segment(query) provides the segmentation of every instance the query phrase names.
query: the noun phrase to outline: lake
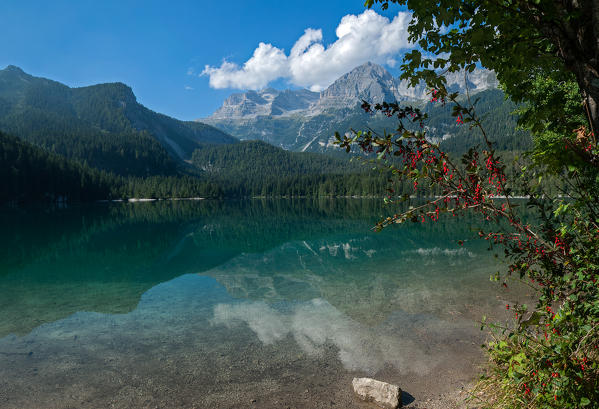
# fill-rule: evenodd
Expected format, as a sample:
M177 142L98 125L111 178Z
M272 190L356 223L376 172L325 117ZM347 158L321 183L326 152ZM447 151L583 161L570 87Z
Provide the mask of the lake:
M406 401L416 403L460 388L477 374L476 365L485 361L480 344L486 339L477 322L484 315L502 318L510 295L488 277L502 267L477 237L475 220L448 217L436 223L410 224L376 233L371 228L378 218L392 211L377 200L353 199L303 200L187 201L77 205L61 208L33 207L0 209L0 408L106 408L110 407L205 408L253 407L268 408L334 407L345 408L362 407L351 394L351 381L354 376L370 376L400 385Z

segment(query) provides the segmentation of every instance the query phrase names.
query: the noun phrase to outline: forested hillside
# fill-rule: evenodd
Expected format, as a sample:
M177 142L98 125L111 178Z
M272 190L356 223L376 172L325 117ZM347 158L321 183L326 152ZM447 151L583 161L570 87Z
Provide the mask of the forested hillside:
M0 196L0 203L9 202L53 201L62 200L71 202L113 199L125 199L134 197L155 198L184 197L222 197L224 193L220 187L209 181L187 176L122 177L84 165L56 154L50 153L41 148L34 146L15 137L0 133Z
M492 89L481 92L472 97L471 101L474 105L477 113L482 119L483 127L498 150L519 152L531 149L533 145L532 138L529 132L518 128L517 123L518 117L513 114L517 109L517 105L505 97L504 93L497 89ZM467 126L457 124L455 117L451 116L451 105L443 107L439 104L428 104L424 110L430 114L427 123L428 129L434 129L435 136L442 139L441 146L446 152L462 153L468 150L468 147L483 143L482 136L478 130L472 130ZM466 100L464 105L468 106Z
M333 141L335 132L344 133L353 130L371 129L380 133L393 131L397 125L395 121L381 114L373 115L366 114L360 107L363 101L373 104L398 101L401 106L410 106L424 110L430 116L424 124L431 140L443 141L444 150L460 153L478 141L479 135L469 132L468 127L459 127L451 113L452 106L429 103L430 97L424 82L411 89L406 82L393 77L384 67L367 62L341 77L320 94L307 91L279 91L269 88L259 92L251 91L235 94L225 100L222 107L204 120L243 140L262 140L287 150L338 153ZM517 130L517 117L511 115L518 107L497 88L497 82L493 73L486 70L477 69L467 75L462 72L452 73L447 85L452 91L457 91L463 96L469 93L479 115L486 118L485 127L490 137L497 142L497 148L503 150L522 150L532 147L529 133ZM283 95L285 104L280 103Z
M350 161L350 156L334 157L317 153L287 151L261 141L245 141L238 144L205 147L195 151L192 158L192 164L205 173L204 177L221 185L227 196L241 197L248 196L346 196L358 195L365 196L381 195L385 190L387 176L378 172L371 172L369 168L358 162Z
M316 153L302 152L291 152L271 145L262 141L245 141L234 145L210 146L204 147L195 151L192 157L192 162L195 166L208 173L219 176L234 178L246 178L251 179L265 177L284 177L302 175L326 174L333 173L342 174L365 170L358 164L350 162L349 158L339 158Z
M125 177L102 171L44 150L12 136L0 133L0 203L37 202L48 202L63 200L70 202L136 198L187 198L192 197L215 198L232 198L262 196L300 196L321 197L358 195L379 196L385 190L387 176L377 173L369 173L346 160L328 158L322 155L289 153L260 142L245 143L242 149L237 151L230 149L225 150L222 155L210 147L203 154L220 164L229 164L222 172L197 171L197 176L178 176ZM276 161L290 154L287 164L278 165ZM203 156L199 150L194 156L197 161ZM243 160L245 147L248 149L248 160ZM256 165L256 171L251 171L252 159ZM239 168L234 165L237 158L241 160Z
M0 71L0 128L15 136L1 136L2 165L0 201L56 200L60 196L72 201L139 197L150 198L192 197L311 196L379 196L386 193L388 172L373 171L371 166L349 160L351 156L334 147L329 137L324 143L321 136L368 126L372 129L392 131L397 122L382 115L370 115L357 108L338 108L301 120L293 116L283 118L265 117L258 120L280 139L292 138L295 126L299 126L311 142L302 148L308 150L313 142L334 156L311 152L290 152L261 141L239 141L212 127L198 122L183 122L154 112L140 105L129 87L120 83L98 85L73 89L54 81L32 76L13 66ZM486 119L485 125L497 148L512 158L512 152L528 149L532 145L528 133L516 130L516 120L510 114L516 107L497 89L478 92L475 97L478 113ZM457 124L449 106L419 102L421 108L429 114L425 127L432 138L441 142L442 148L451 154L459 154L468 146L478 143L481 136ZM395 186L394 194L410 192L407 186ZM193 168L182 161L190 158ZM423 186L420 194L431 193Z
M479 92L471 98L477 113L482 119L483 126L488 136L495 144L496 149L503 151L521 152L532 148L532 138L529 132L518 129L517 118L514 114L518 106L505 97L504 93L496 88ZM430 140L438 142L444 151L459 154L467 151L468 147L482 143L482 136L478 129L471 130L468 125L458 124L452 114L453 104L427 103L423 105L407 102L399 105L404 106L412 106L420 109L427 114L427 118L424 122L425 129ZM365 123L371 129L381 132L385 130L392 133L397 125L397 118L388 118L379 113L375 115L365 114L360 119L357 115L353 122L362 122L362 124L350 125L352 129L361 130L365 128ZM409 119L403 119L406 127L415 131L420 129L419 124L411 124ZM340 128L339 132L347 130L345 128ZM463 101L467 107L469 102Z
M130 88L122 83L103 84L80 88L70 88L57 82L32 76L13 66L0 71L0 130L14 135L57 154L86 163L93 167L111 171L123 175L174 175L180 159L189 159L193 150L204 144L238 142L234 138L205 124L179 121L152 111L139 104Z
M22 141L17 138L0 133L0 198L0 202L10 201L55 200L62 197L74 200L90 200L101 199L109 197L112 187L115 183L115 177L105 172L97 170L48 152Z

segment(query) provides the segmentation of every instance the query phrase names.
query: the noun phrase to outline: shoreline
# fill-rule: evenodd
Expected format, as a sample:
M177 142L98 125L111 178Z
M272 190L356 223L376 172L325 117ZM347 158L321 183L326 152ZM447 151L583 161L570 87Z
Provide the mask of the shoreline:
M144 202L167 201L195 201L206 200L206 198L200 197L191 197L189 198L139 198L117 199L104 199L95 201L95 203L121 203L126 202L131 203Z

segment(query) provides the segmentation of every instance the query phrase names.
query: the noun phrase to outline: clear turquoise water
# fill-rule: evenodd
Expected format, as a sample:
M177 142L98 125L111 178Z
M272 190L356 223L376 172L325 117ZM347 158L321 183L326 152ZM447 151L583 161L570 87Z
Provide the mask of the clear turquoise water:
M300 201L170 202L76 206L60 209L33 208L0 210L2 229L0 263L0 408L135 407L358 407L350 388L352 376L371 376L397 383L416 401L458 387L475 373L474 364L481 361L480 344L484 337L475 322L483 315L499 314L508 296L487 280L498 266L484 244L473 239L476 228L469 220L448 219L435 224L411 225L374 234L370 229L376 219L387 212L376 200L351 200Z

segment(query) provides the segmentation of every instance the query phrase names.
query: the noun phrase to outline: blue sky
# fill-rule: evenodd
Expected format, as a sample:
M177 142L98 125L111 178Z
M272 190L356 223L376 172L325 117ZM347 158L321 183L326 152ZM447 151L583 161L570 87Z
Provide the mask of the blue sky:
M359 43L328 48L338 40L336 30L344 16L364 14L363 0L291 1L272 0L250 1L237 0L223 1L115 1L61 0L45 1L3 0L0 4L1 25L0 68L13 63L31 74L50 78L74 87L106 82L121 81L131 86L140 102L151 109L181 119L189 120L209 116L237 88L260 88L265 84L281 87L304 87L320 89L349 64L373 58L393 65L392 56L400 53L396 50L379 50L375 54L362 52L371 49ZM300 57L291 59L291 49L301 38L313 50L305 47ZM379 9L375 10L391 20L399 13L397 8L384 13ZM243 64L249 61L262 41L263 45L248 69L243 70ZM372 35L388 35L392 29L397 37L399 25L390 24L387 32ZM350 30L359 23L357 17L346 21ZM322 61L338 61L340 54L343 61L336 66ZM307 28L321 29L322 39L316 31L305 32ZM208 75L199 76L209 66ZM311 57L319 50L318 60Z

